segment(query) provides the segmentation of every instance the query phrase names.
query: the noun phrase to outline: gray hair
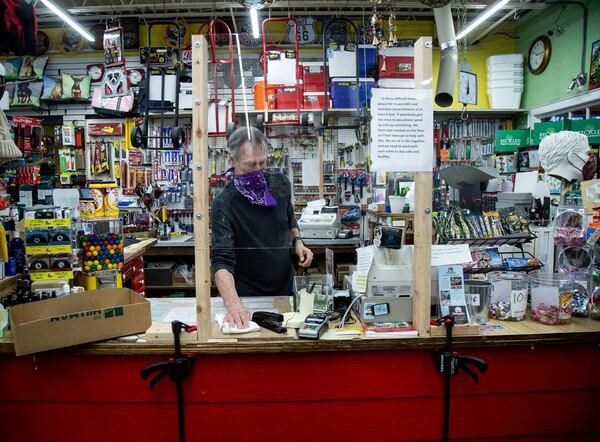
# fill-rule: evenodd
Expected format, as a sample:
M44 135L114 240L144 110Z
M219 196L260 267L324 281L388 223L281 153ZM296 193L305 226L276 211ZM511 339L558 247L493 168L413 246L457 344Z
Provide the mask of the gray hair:
M267 139L263 133L255 127L249 127L250 139L248 137L248 129L245 125L235 130L229 137L227 141L228 151L231 157L236 160L239 159L241 146L250 141L253 149L259 148L260 149L267 149L268 145Z
M584 153L585 149L589 151L589 145L587 137L583 134L571 131L562 131L560 132L552 133L546 136L540 141L539 148L539 157L541 165L545 171L551 171L555 169L563 163L568 163L568 155L572 153ZM585 162L588 158L580 158Z

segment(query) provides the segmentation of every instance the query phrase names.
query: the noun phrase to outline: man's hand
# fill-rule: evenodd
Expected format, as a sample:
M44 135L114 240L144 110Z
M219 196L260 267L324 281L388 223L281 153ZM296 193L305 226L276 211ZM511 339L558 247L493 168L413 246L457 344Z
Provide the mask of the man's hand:
M224 322L228 323L231 327L235 327L239 329L243 329L248 327L251 318L250 313L240 300L239 301L227 307L227 313L224 318Z
M299 258L299 263L300 267L307 268L309 267L312 261L313 255L312 251L305 246L302 241L297 241L295 251Z

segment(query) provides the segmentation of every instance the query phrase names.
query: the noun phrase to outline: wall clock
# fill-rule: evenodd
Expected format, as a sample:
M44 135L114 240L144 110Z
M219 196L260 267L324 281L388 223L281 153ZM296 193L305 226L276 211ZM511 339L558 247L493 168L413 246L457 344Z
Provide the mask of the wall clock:
M98 82L102 79L104 72L104 65L102 64L89 64L91 65L87 65L87 72L88 74L91 78L92 82Z
M138 68L127 69L128 79L130 87L138 87L140 83L144 78L145 77L145 73L144 69Z
M541 74L546 68L551 57L552 48L550 39L545 36L538 36L532 43L528 51L528 58L527 62L530 72L535 75Z

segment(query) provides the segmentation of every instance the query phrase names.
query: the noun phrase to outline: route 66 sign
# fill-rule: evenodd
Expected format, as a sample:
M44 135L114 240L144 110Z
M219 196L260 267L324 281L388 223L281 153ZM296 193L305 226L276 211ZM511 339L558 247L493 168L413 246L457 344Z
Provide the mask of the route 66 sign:
M304 45L314 43L316 40L316 33L314 25L315 21L314 17L310 16L306 16L304 17L297 17L296 20L298 25L298 29L297 40L299 45ZM294 25L292 21L288 19L287 23L288 29L288 40L292 45L294 42Z

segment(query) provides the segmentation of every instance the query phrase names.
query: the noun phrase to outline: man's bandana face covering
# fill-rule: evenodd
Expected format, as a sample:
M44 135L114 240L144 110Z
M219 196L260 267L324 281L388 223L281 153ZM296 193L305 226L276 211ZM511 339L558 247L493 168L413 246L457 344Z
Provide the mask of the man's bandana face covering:
M247 200L253 204L269 207L273 207L277 206L277 202L269 191L263 169L240 175L234 172L233 175L233 181L236 188Z

